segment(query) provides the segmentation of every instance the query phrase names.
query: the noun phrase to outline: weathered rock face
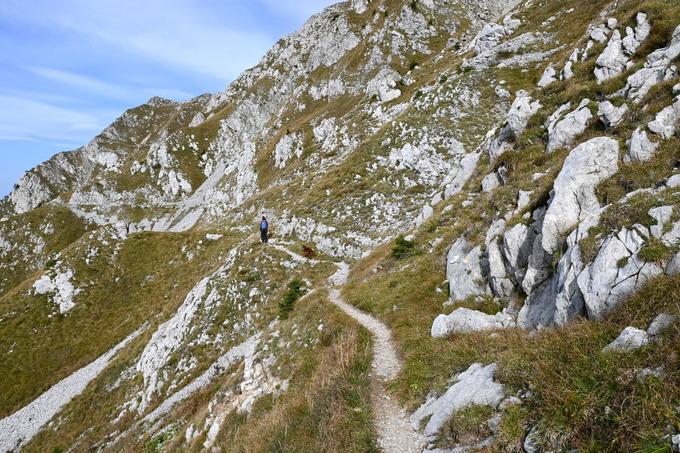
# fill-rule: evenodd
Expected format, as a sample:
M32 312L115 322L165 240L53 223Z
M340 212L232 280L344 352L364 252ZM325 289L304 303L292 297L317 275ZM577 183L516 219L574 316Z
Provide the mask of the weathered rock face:
M593 190L599 183L615 174L618 169L619 147L618 142L609 138L601 137L592 139L580 145L573 150L566 159L563 167L554 184L554 193L543 223L542 236L542 244L545 251L549 253L553 253L558 250L563 235L579 222L592 215L601 207Z
M484 276L488 275L488 262L482 252L481 247L470 244L468 240L464 238L460 238L453 245L448 253L446 274L449 282L450 296L453 301L461 301L471 297L483 296L489 294L490 290Z
M647 281L664 272L656 263L647 263L639 258L638 253L646 241L647 231L642 234L635 230L624 229L618 233L607 238L602 245L594 261L586 266L585 270L578 276L578 284L584 297L588 315L592 319L601 319L629 297Z

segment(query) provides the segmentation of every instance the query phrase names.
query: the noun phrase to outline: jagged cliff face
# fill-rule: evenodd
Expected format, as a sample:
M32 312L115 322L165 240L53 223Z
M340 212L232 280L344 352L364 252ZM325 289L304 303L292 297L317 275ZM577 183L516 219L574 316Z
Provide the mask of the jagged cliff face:
M7 351L0 363L12 378L0 383L0 450L24 447L35 451L57 446L77 450L173 450L281 448L274 427L292 413L295 399L327 398L328 384L354 385L329 413L309 411L332 432L367 428L367 437L355 436L350 450L374 449L366 400L365 337L324 304L326 280L339 260L357 262L352 291L373 302L365 307L398 326L417 324L423 344L472 333L567 326L583 318L605 320L650 281L678 273L677 127L680 114L677 99L680 11L662 2L570 2L430 0L354 0L332 6L283 39L223 92L180 103L157 98L127 112L83 148L58 155L26 174L0 206L0 346ZM424 425L432 450L440 443L448 418L469 406L515 406L510 389L528 400L532 392L494 381L497 365L467 363L454 386L441 399L432 398L414 414L414 425ZM380 280L403 273L404 286L420 271L424 282L441 277L431 295L396 306L380 290ZM383 244L408 231L422 252L398 264ZM278 306L294 277L309 293L303 309L290 315ZM424 388L413 383L406 369L407 403L423 402L430 389L452 377L433 370ZM275 242L265 249L252 236L261 212L269 215ZM413 344L397 330L396 339L406 357L416 355ZM409 305L425 307L417 321L399 318ZM496 430L476 448L510 441ZM490 300L499 307L492 315L478 308ZM477 392L494 396L470 401L461 396ZM417 284L400 289L404 294L421 294ZM500 359L500 378L514 379ZM329 377L314 370L335 368L342 371ZM539 416L531 413L524 422L537 426ZM255 441L258 428L272 435ZM536 428L526 449L539 442Z

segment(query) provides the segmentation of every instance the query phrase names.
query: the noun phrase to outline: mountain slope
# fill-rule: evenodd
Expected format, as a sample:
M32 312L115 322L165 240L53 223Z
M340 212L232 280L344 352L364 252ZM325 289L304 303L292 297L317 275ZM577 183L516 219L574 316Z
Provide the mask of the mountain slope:
M0 449L140 450L373 451L383 439L371 400L371 338L329 303L329 278L343 261L353 266L343 297L388 325L405 366L389 387L412 414L411 423L428 441L407 450L629 451L672 447L680 429L678 367L679 266L678 166L680 9L671 1L552 1L355 0L330 7L279 43L224 91L180 103L157 98L129 111L82 149L60 154L26 174L0 206L0 346L8 352L0 360L11 379L0 382ZM255 228L262 211L271 219L273 238L269 247L258 244ZM58 391L70 376L85 390L71 396ZM21 417L34 406L50 421L45 425ZM51 387L59 399L49 409L37 398ZM104 363L84 381L88 364ZM605 349L623 331L619 342Z

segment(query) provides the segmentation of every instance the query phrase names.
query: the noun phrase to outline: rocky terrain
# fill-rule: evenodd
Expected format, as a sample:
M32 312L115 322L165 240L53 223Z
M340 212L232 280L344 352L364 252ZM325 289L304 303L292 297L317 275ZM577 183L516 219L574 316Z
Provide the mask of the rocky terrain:
M224 91L181 102L156 98L128 111L83 148L59 154L24 175L0 205L0 361L0 451L655 451L680 451L680 148L680 6L671 0L484 0L353 0L331 6L275 46ZM270 245L259 244L257 219L265 211L273 228Z

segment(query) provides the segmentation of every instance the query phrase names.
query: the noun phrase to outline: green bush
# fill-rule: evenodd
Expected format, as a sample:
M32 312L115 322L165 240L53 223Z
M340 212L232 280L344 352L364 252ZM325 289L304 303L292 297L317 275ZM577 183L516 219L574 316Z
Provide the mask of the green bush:
M392 254L395 259L399 260L405 258L409 256L413 253L415 247L415 243L406 239L402 234L396 238L395 243L392 249Z
M301 298L304 294L304 283L299 279L295 277L288 285L288 289L283 298L278 304L279 308L279 315L281 319L286 319L291 311L293 310L295 302Z

